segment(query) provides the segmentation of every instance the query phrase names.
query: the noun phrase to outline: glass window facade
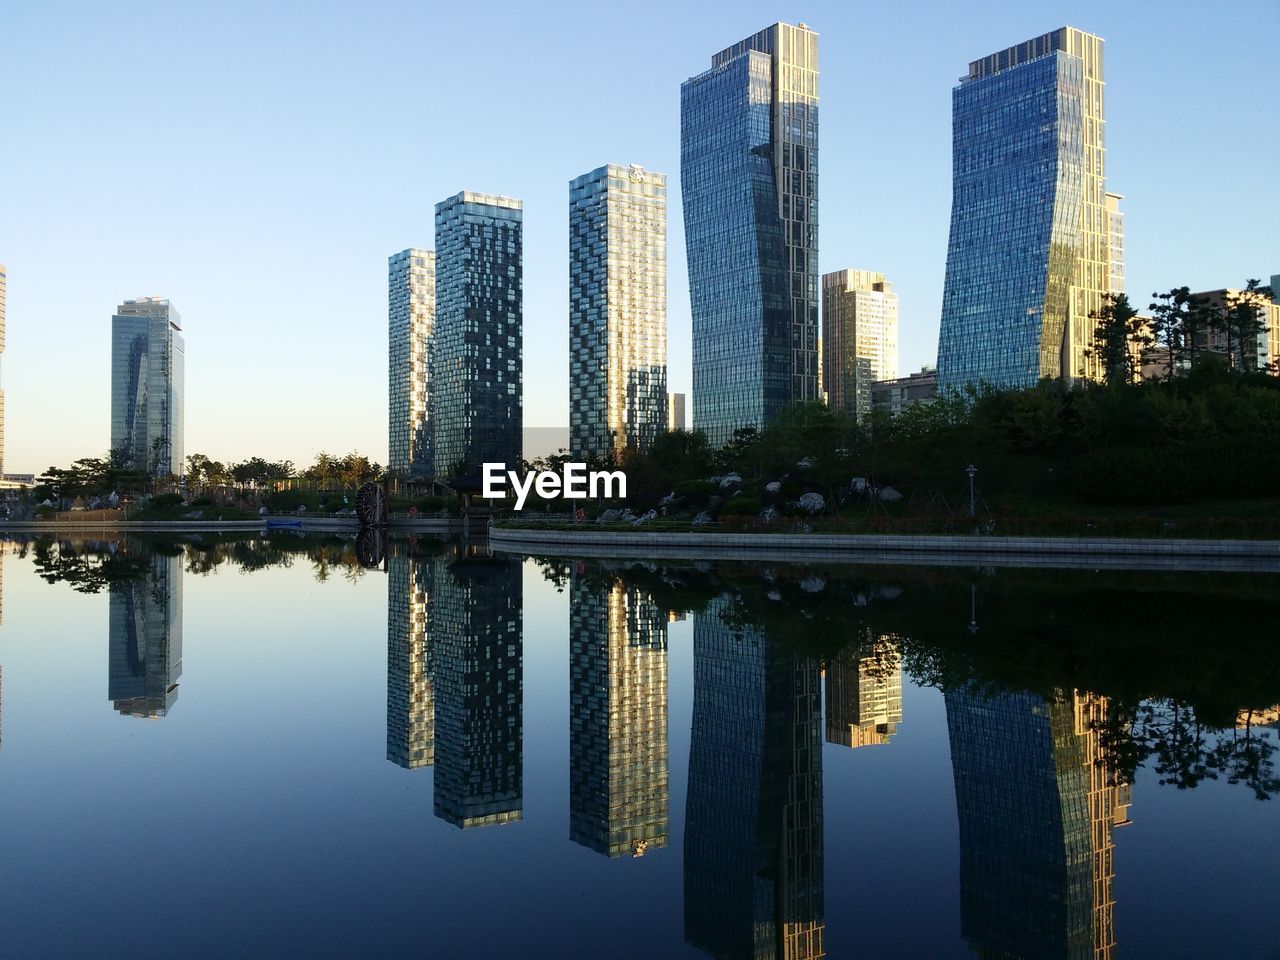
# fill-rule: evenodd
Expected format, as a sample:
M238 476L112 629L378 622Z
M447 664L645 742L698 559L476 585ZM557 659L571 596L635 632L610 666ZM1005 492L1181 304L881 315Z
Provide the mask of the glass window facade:
M435 256L434 251L410 248L391 256L388 262L389 377L389 469L411 479L430 476L434 467L430 443L428 357L435 312Z
M436 205L436 315L428 357L434 475L441 478L476 469L485 461L519 465L522 453L522 203L515 199L465 191Z
M608 857L639 856L651 848L667 847L669 828L668 708L667 691L667 617L648 595L619 581L607 585L574 575L570 588L570 839Z
M155 475L184 473L184 384L185 350L179 314L167 299L143 298L123 302L112 319L111 420L111 450L123 452L126 462L135 469L144 469Z
M7 275L7 267L0 262L0 354L3 354L5 345L6 301ZM4 429L5 425L4 394L0 388L0 476L4 470Z
M429 600L428 591L432 582L435 560L407 556L402 545L392 542L387 561L388 583L387 692L387 759L408 770L429 766L434 762L434 698L431 655L432 648L428 626Z
M120 714L151 718L165 716L175 703L182 669L182 597L183 557L154 555L143 577L113 582L109 585L109 660L108 697Z
M570 182L570 449L575 458L647 448L667 428L666 253L666 176L635 166L606 165Z
M1085 356L1092 334L1091 314L1111 285L1111 244L1105 192L1101 38L1065 27L970 64L969 73L953 91L953 203L938 356L939 387L946 389L984 382L1000 387L1027 386L1044 377L1096 377L1096 361Z
M898 296L883 274L860 270L842 270L822 275L822 344L823 384L829 406L861 420L869 415L872 406L871 387L873 382L896 378L898 374Z
M458 550L451 562L442 557L433 564L430 614L435 692L435 758L434 815L464 829L502 824L522 819L523 790L522 575L519 560L468 553Z
M694 622L694 685L684 844L685 929L687 942L715 957L825 957L821 680L817 660L794 656L757 629L733 625L729 601L717 597Z
M737 427L764 425L789 403L818 400L818 163L817 34L806 28L779 23L713 56L711 69L683 83L681 91L681 180L693 326L693 422L716 446L728 441Z

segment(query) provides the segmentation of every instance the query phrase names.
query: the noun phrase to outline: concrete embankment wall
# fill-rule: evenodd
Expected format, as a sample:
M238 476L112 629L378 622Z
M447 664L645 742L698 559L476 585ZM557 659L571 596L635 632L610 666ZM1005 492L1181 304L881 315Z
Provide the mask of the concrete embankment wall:
M568 556L646 559L710 559L946 565L1011 565L1098 568L1280 571L1280 541L1157 539L864 535L836 534L703 533L497 528L490 531L490 545L499 550Z

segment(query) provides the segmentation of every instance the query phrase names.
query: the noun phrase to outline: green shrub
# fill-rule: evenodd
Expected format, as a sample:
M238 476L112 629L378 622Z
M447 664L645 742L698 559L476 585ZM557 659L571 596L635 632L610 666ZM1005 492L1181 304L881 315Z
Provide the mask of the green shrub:
M151 509L161 509L181 505L183 502L183 496L177 493L166 493L153 496L147 506Z
M721 510L721 516L753 516L759 513L762 509L760 501L753 497L736 497L729 500Z
M716 485L707 480L695 479L681 482L675 486L674 491L678 497L699 501L704 500L717 490Z
M211 497L207 496L201 496L191 500L191 506L197 508L208 507L212 507L217 505L215 500Z

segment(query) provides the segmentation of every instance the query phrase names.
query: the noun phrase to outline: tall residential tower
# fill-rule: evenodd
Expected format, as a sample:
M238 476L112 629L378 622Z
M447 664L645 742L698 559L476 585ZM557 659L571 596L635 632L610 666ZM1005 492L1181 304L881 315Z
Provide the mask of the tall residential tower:
M7 267L0 262L0 354L4 352L5 342ZM4 393L0 388L0 476L3 476L4 458L4 428L5 424Z
M1094 322L1090 318L1110 288L1110 232L1105 175L1102 38L1065 27L975 61L953 92L953 201L938 354L939 387L944 389L985 382L997 387L1029 386L1044 378L1096 377L1098 359L1088 357Z
M570 181L570 449L575 458L647 448L667 427L666 284L666 176L634 165L627 167L609 164Z
M710 69L686 81L681 87L681 179L693 327L693 427L705 431L713 446L726 443L738 427L763 427L790 403L818 400L818 35L803 25L776 24L714 55Z
M183 473L184 458L184 378L185 350L179 314L166 298L149 297L124 301L112 317L111 422L111 450L122 451L129 466L156 475Z
M430 476L433 468L428 417L429 401L428 355L435 312L435 255L433 251L410 248L389 257L388 315L389 323L389 469L410 479Z
M869 415L872 405L871 382L897 379L899 366L898 323L898 297L884 274L861 270L842 270L822 275L823 380L830 407L860 419Z
M522 459L522 203L518 199L464 191L436 205L436 313L429 359L434 476L446 479L462 467L475 472L483 462L504 462L514 469Z

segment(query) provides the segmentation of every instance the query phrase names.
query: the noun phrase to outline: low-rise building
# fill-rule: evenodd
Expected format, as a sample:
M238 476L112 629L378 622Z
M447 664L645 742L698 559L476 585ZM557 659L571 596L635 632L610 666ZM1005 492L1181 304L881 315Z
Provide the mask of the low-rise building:
M902 377L873 382L871 386L871 397L872 409L877 411L882 410L894 417L910 406L917 403L931 403L937 397L937 376L936 367L924 366L918 372Z

